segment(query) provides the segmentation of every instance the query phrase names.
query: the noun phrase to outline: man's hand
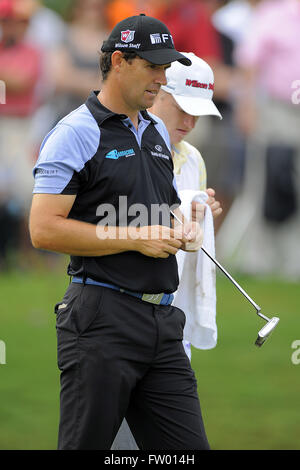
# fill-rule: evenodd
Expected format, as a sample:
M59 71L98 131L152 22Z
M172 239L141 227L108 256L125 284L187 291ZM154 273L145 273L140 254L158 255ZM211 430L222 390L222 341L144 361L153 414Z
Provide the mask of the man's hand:
M213 218L215 218L219 216L222 212L222 208L221 207L220 202L215 200L215 192L212 188L208 188L205 192L208 194L208 198L207 203L210 207L212 212ZM205 213L205 205L200 203L196 201L192 201L192 221L195 221L201 223L204 217Z
M200 226L198 222L193 221L184 224L181 228L184 234L184 238L183 243L181 249L185 251L192 252L198 251L201 247L203 242L203 231ZM181 229L177 225L175 231Z
M130 234L134 240L135 250L147 256L157 258L168 258L170 254L175 255L177 252L188 239L184 235L182 226L175 229L165 226L155 225L153 226L146 226L142 227L137 231L135 228L135 233Z
M212 212L213 218L215 218L219 216L222 212L222 210L220 202L215 200L215 193L214 189L210 188L209 187L206 191L209 197L208 198L207 203L210 207Z

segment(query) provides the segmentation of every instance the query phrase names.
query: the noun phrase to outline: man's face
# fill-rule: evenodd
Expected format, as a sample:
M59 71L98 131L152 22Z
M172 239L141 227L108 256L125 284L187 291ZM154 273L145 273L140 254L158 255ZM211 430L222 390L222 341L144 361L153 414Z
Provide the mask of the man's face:
M129 61L122 60L122 69L119 75L119 84L123 99L128 107L133 110L143 110L152 107L155 99L156 98L161 86L166 84L166 77L165 72L168 67L170 67L170 64L160 65L155 65L138 57Z
M171 144L175 144L180 142L194 127L197 121L198 117L193 116L188 114L181 109L171 94L168 93L163 90L161 90L151 110L152 113L156 115L163 120L166 126L170 136Z

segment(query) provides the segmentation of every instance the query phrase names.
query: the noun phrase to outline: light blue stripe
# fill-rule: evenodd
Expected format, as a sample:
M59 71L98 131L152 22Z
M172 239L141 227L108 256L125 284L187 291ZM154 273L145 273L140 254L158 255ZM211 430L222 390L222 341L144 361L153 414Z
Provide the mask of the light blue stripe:
M99 146L100 140L100 130L94 118L86 106L82 105L64 118L47 134L41 146L39 157L33 171L35 178L35 183L33 193L50 193L57 194L61 193L68 184L72 178L74 171L79 172L83 169L85 165L95 154Z

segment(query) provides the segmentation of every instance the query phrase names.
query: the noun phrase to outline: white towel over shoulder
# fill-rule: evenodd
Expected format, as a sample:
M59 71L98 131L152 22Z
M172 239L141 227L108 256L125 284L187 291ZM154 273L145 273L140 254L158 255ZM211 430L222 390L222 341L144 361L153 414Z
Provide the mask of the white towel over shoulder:
M199 349L210 349L215 347L217 342L216 307L216 270L215 265L201 249L197 252L190 253L179 250L176 256L177 258L180 281L178 290L174 294L174 298L173 305L183 310L186 316L186 324L184 330L184 340L189 342L195 347ZM212 211L206 203L206 207L203 228L204 234L203 245L212 256L215 257L215 243ZM182 202L180 208L185 217L190 221L191 215L191 204L193 200L197 200L202 203L207 200L207 195L204 191L186 190L178 192Z

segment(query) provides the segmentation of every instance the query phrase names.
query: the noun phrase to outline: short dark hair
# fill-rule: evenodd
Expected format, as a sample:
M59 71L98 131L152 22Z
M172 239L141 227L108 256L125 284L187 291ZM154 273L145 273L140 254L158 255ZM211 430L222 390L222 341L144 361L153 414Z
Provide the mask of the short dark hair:
M102 80L105 81L111 69L111 57L114 51L111 51L107 52L102 52L100 55L100 60L99 62L100 68L102 75ZM134 52L122 52L123 56L123 58L127 61L129 61L134 59L139 56Z

